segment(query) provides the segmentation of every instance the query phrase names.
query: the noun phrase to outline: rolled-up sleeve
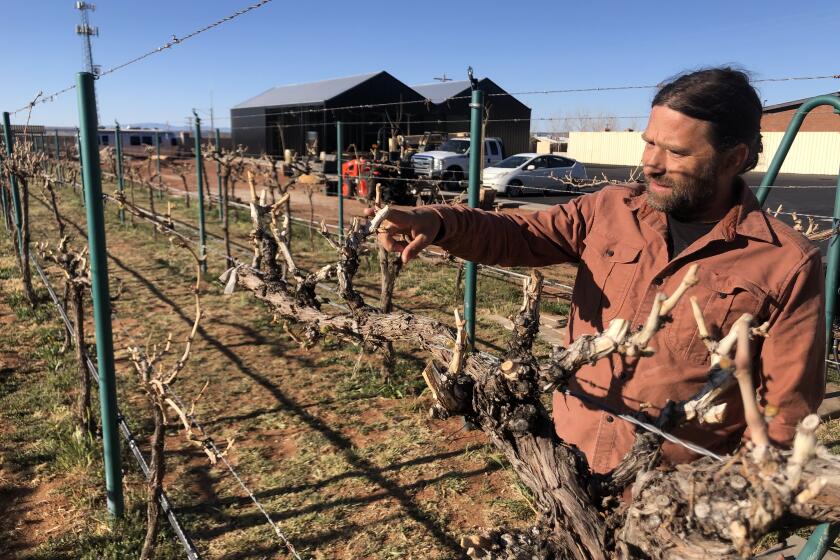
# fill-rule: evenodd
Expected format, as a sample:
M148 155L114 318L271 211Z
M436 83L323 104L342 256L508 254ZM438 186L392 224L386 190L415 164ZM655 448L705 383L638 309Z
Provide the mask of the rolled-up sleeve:
M779 310L769 329L769 337L764 341L760 356L762 376L760 394L766 415L773 416L768 426L770 439L777 445L788 446L794 437L797 423L807 415L817 410L825 395L825 354L824 283L819 252L815 250L806 257L802 264L793 271L781 296Z
M416 212L435 212L442 220L442 232L433 243L458 257L489 265L516 266L541 266L578 261L583 248L583 242L597 202L597 193L579 197L565 204L554 206L550 209L522 214L512 214L491 212L460 206L435 205L422 208Z

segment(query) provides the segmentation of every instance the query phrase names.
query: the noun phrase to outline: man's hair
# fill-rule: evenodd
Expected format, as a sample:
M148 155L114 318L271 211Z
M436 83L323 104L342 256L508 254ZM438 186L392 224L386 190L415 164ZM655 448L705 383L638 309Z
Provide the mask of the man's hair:
M762 147L760 128L762 104L746 73L729 67L720 67L700 70L680 75L661 85L652 102L652 106L664 106L693 118L709 122L711 126L711 143L720 154L742 143L748 147L749 154L740 173L748 171L756 166Z

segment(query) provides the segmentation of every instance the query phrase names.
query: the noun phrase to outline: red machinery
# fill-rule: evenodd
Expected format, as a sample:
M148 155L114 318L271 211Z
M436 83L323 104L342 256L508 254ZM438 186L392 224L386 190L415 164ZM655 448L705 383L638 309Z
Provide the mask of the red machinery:
M342 163L342 171L344 179L342 187L342 195L349 198L355 197L370 201L375 200L377 183L381 184L381 192L382 202L409 205L415 205L415 194L411 189L411 181L413 169L400 163L383 162L379 163L361 157Z
M375 188L375 184L371 180L373 175L370 163L363 158L348 160L342 164L342 171L344 179L342 190L343 196L347 197L358 196L362 198L370 198L375 196L375 192L370 192Z

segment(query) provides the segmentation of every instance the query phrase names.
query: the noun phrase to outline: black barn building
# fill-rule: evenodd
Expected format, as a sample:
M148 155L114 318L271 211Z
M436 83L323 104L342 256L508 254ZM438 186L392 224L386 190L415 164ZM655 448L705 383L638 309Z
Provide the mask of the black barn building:
M384 71L376 73L273 88L232 108L231 115L233 143L247 146L249 153L258 154L264 152L278 156L287 148L304 154L307 137L317 136L318 149L333 152L336 148L336 121L344 122L344 148L352 144L360 151L366 151L381 135L379 130L390 130L386 123L397 120L401 107L405 117L413 111L425 112L420 94Z
M382 141L389 136L392 122L403 134L420 134L424 132L469 132L469 81L454 81L410 87L383 71L369 74L273 88L237 105L231 109L233 143L245 145L251 154L267 153L280 156L285 148L304 153L307 141L317 140L318 151L334 152L336 148L336 120L344 123L344 150L353 145L358 151L367 151L373 143ZM504 142L506 154L529 150L531 110L486 77L478 82L485 95L485 103L490 108L486 135L500 137Z
M485 113L488 120L485 132L486 137L497 137L502 139L506 156L520 152L528 152L530 148L530 126L531 110L487 77L478 81L477 88L484 92ZM470 82L465 80L411 86L432 104L429 109L430 120L440 122L428 125L436 127L436 131L451 133L460 132L468 132L470 127L470 111L469 106L471 95Z

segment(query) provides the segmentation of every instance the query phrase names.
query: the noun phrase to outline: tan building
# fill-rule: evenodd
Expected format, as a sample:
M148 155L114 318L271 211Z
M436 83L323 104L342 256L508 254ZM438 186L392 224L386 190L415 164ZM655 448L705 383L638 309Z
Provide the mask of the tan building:
M764 107L761 125L762 132L784 132L791 120L794 114L808 98L797 100ZM812 110L805 119L799 131L804 132L840 132L840 115L836 114L833 107L828 105L823 105ZM826 94L840 96L840 91Z

